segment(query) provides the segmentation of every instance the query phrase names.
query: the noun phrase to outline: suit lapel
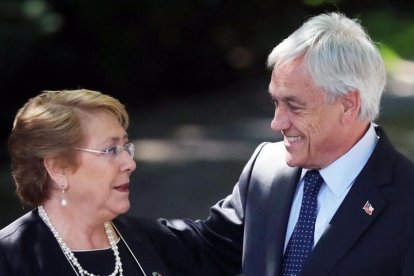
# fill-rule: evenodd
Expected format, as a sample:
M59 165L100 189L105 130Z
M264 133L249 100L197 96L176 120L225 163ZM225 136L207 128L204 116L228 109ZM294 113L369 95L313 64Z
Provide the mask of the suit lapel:
M362 180L355 184L333 218L328 229L319 241L309 258L305 264L301 275L326 275L333 267L346 253L356 243L359 238L377 218L385 207L386 203L382 196L377 188L370 185L364 185ZM374 208L372 215L367 214L362 208L368 199Z
M395 156L395 152L390 143L380 129L379 131L381 137L374 151L363 170L357 178L354 184L332 219L328 228L315 247L302 269L301 275L327 275L340 260L353 246L375 220L379 217L386 206L386 202L380 191L380 187L391 183L392 177L390 168ZM363 208L367 201L373 206L374 210L370 216Z
M265 275L278 275L282 265L284 244L287 226L289 218L291 206L294 195L300 175L301 169L295 168L296 169L290 168L285 165L284 169L278 171L274 178L268 199L267 207L268 215L267 223L266 236L264 239L266 250L266 271ZM283 170L283 174L279 172Z

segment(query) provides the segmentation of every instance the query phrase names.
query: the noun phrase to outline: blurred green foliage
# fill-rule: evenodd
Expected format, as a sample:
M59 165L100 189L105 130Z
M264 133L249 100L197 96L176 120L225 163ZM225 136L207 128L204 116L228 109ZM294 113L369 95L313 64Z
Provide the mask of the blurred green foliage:
M366 28L373 39L378 41L384 44L398 54L401 58L414 60L414 17L413 19L414 9L410 16L402 16L398 13L392 10L375 10L363 16L363 23Z
M393 10L374 10L374 11L366 13L362 18L364 25L373 39L379 43L379 47L386 63L388 69L392 70L393 66L397 60L401 59L414 60L414 18L411 16L402 16Z

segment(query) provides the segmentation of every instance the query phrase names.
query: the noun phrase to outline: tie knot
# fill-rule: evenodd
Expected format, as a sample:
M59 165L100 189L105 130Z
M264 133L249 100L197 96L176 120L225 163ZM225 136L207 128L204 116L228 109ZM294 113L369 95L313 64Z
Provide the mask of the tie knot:
M304 180L304 194L307 195L311 195L309 194L316 195L318 192L320 187L324 180L323 179L318 170L311 170L306 172Z

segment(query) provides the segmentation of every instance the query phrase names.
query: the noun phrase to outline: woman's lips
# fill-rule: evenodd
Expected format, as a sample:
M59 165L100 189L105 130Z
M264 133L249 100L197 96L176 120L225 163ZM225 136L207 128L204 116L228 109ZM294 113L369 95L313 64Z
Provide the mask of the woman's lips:
M118 191L123 192L128 192L129 190L129 184L123 184L125 185L121 185L114 188L115 189Z

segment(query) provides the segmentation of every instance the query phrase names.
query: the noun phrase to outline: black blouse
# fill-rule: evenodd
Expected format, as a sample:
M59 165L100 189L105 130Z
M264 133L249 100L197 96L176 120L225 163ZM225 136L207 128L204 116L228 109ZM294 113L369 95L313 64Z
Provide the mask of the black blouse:
M115 257L111 248L106 249L86 251L75 251L73 252L78 261L82 268L86 270L90 273L97 275L109 275L114 272L115 266ZM120 257L122 262L123 274L125 276L138 276L143 275L141 270L131 254L128 250L121 238L117 243Z
M122 215L112 221L118 232L123 237L118 246L125 276L136 275L143 275L127 247L128 246L144 270L147 276L160 275L164 276L177 275L193 276L198 275L218 275L208 270L201 269L196 262L191 250L187 249L179 239L166 227L152 220L141 218L134 218ZM15 276L72 276L76 275L72 267L64 255L58 243L50 230L38 215L37 209L35 209L4 228L0 230L0 275ZM112 249L75 253L82 267L93 274L108 275L114 271L115 261ZM127 246L123 243L125 239Z

